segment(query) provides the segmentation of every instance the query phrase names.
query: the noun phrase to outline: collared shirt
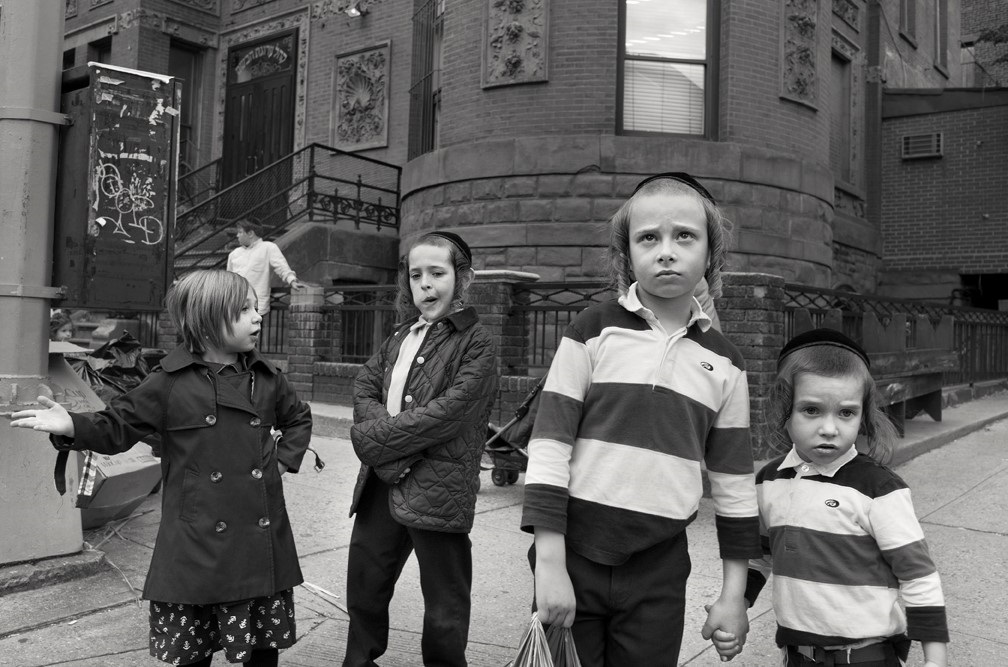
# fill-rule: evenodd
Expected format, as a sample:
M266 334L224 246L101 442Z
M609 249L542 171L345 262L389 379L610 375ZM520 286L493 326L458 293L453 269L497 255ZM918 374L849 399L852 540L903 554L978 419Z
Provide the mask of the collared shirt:
M703 309L696 297L691 297L690 306L690 316L686 325L678 330L669 334L652 311L641 303L638 294L638 283L634 282L628 289L627 293L618 298L618 302L627 310L640 316L654 328L663 333L680 339L695 322L702 331L706 331L712 327L712 320Z
M852 446L845 452L829 463L823 466L803 460L798 453L794 445L777 469L781 471L791 468L795 468L797 477L804 477L812 475L819 475L832 478L837 472L841 468L856 457L858 453L856 447Z
M431 323L427 321L421 316L409 329L400 347L399 353L391 375L386 406L388 412L392 417L400 412L408 373L428 331Z
M270 268L276 273L280 280L288 284L296 280L296 274L289 266L278 246L273 242L257 239L247 247L240 246L231 251L228 257L227 270L237 273L245 278L256 292L257 300L257 310L261 316L270 311Z
M680 534L695 517L703 494L702 465L706 465L717 522L718 539L722 557L748 559L760 553L757 508L749 434L748 385L740 352L715 329L695 299L691 300L686 325L670 333L640 301L636 282L621 298L590 306L575 317L560 341L544 385L530 443L521 527L529 533L540 527L565 533L567 547L596 563L621 565L633 554Z

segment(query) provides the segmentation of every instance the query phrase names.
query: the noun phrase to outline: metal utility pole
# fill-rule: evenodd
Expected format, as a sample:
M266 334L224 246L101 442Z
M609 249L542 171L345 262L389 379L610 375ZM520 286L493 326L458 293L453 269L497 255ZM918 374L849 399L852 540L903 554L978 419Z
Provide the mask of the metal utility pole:
M9 427L9 413L33 405L37 395L48 394L48 329L50 302L58 293L51 285L53 226L59 129L65 118L59 111L64 3L51 0L0 0L0 414L0 475L0 565L77 552L82 548L80 512L73 507L73 495L59 496L53 486L54 451L43 433ZM76 477L76 465L67 472Z

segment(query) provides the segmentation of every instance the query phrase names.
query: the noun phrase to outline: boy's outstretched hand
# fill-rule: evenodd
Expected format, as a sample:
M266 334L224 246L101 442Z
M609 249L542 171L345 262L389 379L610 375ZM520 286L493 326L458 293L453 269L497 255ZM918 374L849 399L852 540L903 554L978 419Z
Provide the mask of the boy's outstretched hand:
M705 605L708 616L701 632L703 638L711 640L723 662L731 660L743 650L749 628L746 608L744 603L736 605L720 599L713 605Z
M32 409L19 411L12 414L11 427L30 428L34 430L47 432L52 434L70 437L74 436L73 422L68 413L61 405L46 397L40 395L37 400L46 409Z

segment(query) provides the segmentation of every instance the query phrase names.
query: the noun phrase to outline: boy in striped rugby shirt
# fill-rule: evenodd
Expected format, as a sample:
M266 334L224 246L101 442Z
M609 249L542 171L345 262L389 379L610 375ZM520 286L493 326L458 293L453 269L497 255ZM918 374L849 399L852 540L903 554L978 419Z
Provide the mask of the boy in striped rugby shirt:
M570 626L584 667L676 664L683 632L686 580L690 571L685 528L695 518L702 493L701 462L707 463L724 574L721 596L710 606L703 637L721 630L719 650L725 660L740 652L748 627L744 594L748 559L759 555L758 522L749 434L748 388L741 355L712 325L693 293L705 276L713 297L720 293L727 226L710 194L688 174L661 174L645 180L611 220L610 266L618 299L589 307L573 320L558 347L545 384L529 448L522 527L536 536L529 560L534 567L536 607L542 623Z
M899 667L907 656L910 640L921 640L926 667L946 667L947 624L941 582L928 550L905 482L882 464L891 454L896 431L879 407L868 356L858 344L836 330L818 329L798 335L785 345L778 360L777 380L771 392L768 420L772 441L791 452L768 463L756 477L766 559L752 562L746 598L753 602L773 569L773 606L778 624L776 639L787 667L854 664L864 667ZM859 434L864 436L864 454L854 446Z

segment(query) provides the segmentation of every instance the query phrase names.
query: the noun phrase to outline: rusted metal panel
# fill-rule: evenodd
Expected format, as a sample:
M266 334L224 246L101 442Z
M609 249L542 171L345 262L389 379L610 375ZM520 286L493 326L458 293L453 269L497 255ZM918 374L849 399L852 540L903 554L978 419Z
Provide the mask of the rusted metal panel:
M64 306L125 311L159 310L170 279L173 256L173 227L178 137L179 86L169 77L90 62L86 88L63 93L63 111L74 120L61 141L54 258L54 284L67 286Z

